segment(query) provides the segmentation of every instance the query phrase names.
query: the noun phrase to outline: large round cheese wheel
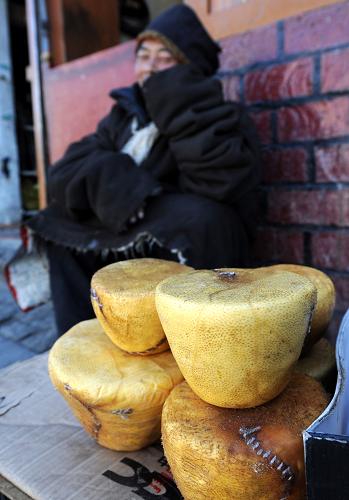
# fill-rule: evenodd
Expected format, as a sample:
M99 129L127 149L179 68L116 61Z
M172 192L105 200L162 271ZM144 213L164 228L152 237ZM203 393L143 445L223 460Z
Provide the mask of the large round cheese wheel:
M320 270L307 266L291 264L280 264L271 266L271 269L293 272L306 277L312 281L317 291L317 303L314 311L309 334L305 340L305 350L308 349L318 341L325 332L331 320L335 304L335 287L330 277Z
M336 361L335 350L327 339L322 338L305 354L299 359L295 367L295 371L306 374L324 383L326 380L336 368Z
M320 383L305 375L295 374L284 392L267 404L251 409L231 409L215 407L206 403L196 396L185 381L177 386L165 402L162 419L162 439L165 453L175 480L185 500L282 500L300 500L305 498L305 487L302 433L322 412L328 403L328 398Z
M283 271L269 272L267 268L262 269L236 270L195 271L169 278L158 285L156 295L157 309L173 354L186 380L194 392L205 401L218 406L236 408L256 406L270 400L281 392L288 382L293 368L300 354L316 298L316 290L309 280L296 274Z
M146 355L164 351L168 349L168 344L155 307L155 288L158 283L171 275L191 271L190 267L174 262L148 258L118 262L107 266L94 273L91 283L91 298L94 311L105 332L118 347L130 353Z
M175 385L184 380L170 351L147 357L129 355L113 344L95 319L79 323L58 339L50 351L49 360L49 372L52 382L68 403L74 413L85 429L99 444L114 450L137 450L150 444L160 438L160 425L163 403Z

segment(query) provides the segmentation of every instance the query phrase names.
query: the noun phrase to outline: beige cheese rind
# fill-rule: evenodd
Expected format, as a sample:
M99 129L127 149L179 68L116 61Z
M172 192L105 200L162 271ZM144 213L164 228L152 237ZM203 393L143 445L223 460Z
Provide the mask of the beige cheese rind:
M164 405L162 421L162 437L165 453L175 480L185 500L239 499L250 500L279 500L285 498L289 500L305 500L305 487L302 433L322 412L328 403L328 398L320 383L304 375L295 374L287 388L278 397L262 406L249 409L230 409L215 407L199 399L185 382L178 385L171 393Z
M256 270L221 270L226 273L235 272L231 280L220 279L219 273L212 271L196 271L180 276L171 277L158 285L156 293L156 306L173 354L186 380L194 392L206 402L222 407L243 408L260 405L278 395L287 385L294 366L299 357L316 299L316 290L309 280L295 274L284 272L273 273L260 269Z
M335 287L330 277L323 272L313 267L291 264L280 264L269 267L272 270L282 270L298 274L308 278L313 284L317 291L317 302L312 319L310 331L305 343L304 350L308 349L318 341L325 332L331 320L335 305Z
M178 263L157 259L145 258L119 262L105 267L95 273L91 281L91 298L93 309L105 332L118 347L130 353L142 355L150 355L168 350L169 348L162 326L159 320L155 305L155 289L157 284L164 279L174 274L188 272L191 268Z
M150 444L160 438L160 426L162 406L173 387L183 380L182 376L170 351L152 356L142 357L127 354L114 345L103 331L96 319L79 323L57 340L50 352L49 359L49 373L53 384L69 404L73 412L88 433L101 445L116 450L137 450Z

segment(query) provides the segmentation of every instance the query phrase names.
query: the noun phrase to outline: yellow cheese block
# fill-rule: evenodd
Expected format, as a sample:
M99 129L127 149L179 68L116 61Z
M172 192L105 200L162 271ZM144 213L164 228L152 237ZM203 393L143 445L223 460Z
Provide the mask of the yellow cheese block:
M310 330L305 342L305 349L309 348L317 342L325 332L331 320L335 304L335 289L332 280L323 272L313 267L291 264L280 264L271 266L271 269L293 272L306 277L312 281L317 291L317 303L314 311Z
M293 368L300 354L316 299L316 290L308 279L293 273L263 269L195 271L169 278L158 285L156 293L156 303L158 312L173 354L186 380L194 392L206 402L222 407L241 408L260 405L278 395L288 383Z
M73 412L88 433L101 445L114 450L138 450L156 441L160 436L161 411L165 400L175 385L184 380L170 351L147 357L129 355L113 344L103 331L97 320L95 319L79 323L58 339L50 351L49 360L49 373L53 384L69 404Z
M251 409L233 409L221 408L210 405L199 399L185 381L176 387L165 402L162 419L162 439L165 453L175 480L185 500L305 500L305 487L302 433L322 412L328 403L328 398L320 383L305 375L295 374L286 389L277 398L262 406Z
M155 305L155 288L158 283L169 276L190 271L190 267L174 262L148 258L117 262L107 266L96 272L92 278L91 285L91 298L94 311L105 332L118 347L130 353L142 355L147 355L165 351L169 348L163 329L159 320Z
M322 382L326 381L327 377L332 373L336 366L335 350L327 339L322 338L312 347L310 351L303 355L298 361L295 367L295 371L311 376L317 380Z

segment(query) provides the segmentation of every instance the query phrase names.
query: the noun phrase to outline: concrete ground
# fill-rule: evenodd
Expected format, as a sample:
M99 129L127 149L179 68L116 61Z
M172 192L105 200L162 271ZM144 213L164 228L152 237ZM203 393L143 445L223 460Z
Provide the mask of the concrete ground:
M20 244L18 233L15 229L0 229L0 344L0 368L4 367L12 363L26 359L49 349L57 338L51 302L42 305L26 313L21 311L10 293L4 278L3 272L3 268L5 264L15 252Z

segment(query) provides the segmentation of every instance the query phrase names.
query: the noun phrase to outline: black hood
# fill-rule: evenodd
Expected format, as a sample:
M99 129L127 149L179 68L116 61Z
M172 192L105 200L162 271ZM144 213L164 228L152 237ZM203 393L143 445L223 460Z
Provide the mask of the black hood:
M204 74L208 76L213 74L217 71L219 64L218 55L221 50L219 46L210 36L195 13L189 6L182 5L176 5L168 9L161 14L149 24L145 31L140 34L138 38L139 42L149 36L158 34L163 38L178 48L188 61L199 67Z

